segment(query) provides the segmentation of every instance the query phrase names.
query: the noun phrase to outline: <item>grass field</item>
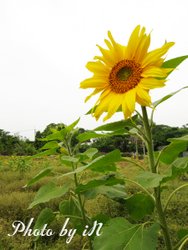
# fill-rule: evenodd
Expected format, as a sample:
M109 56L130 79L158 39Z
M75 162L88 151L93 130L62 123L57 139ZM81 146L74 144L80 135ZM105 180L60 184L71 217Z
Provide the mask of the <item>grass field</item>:
M7 235L13 231L11 225L15 220L19 220L26 222L33 217L36 219L41 210L46 206L53 209L53 211L57 211L59 203L63 198L53 200L50 202L37 206L32 209L28 209L29 204L32 202L36 192L42 185L52 180L52 176L46 177L34 185L28 188L24 188L24 185L35 175L42 169L49 167L53 167L54 171L61 173L67 172L68 168L62 167L58 157L48 157L39 159L35 159L25 162L25 158L21 157L1 157L0 158L0 249L9 250L45 249L60 250L81 250L81 239L76 236L70 244L66 244L63 237L59 238L57 234L52 237L44 237L34 244L34 237L24 237L20 234L10 237ZM181 228L185 229L188 224L188 211L187 207L188 201L187 190L186 188L179 191L172 200L168 209L167 220L175 243L177 237L177 233ZM112 200L104 196L100 195L95 199L87 201L86 208L89 215L93 216L99 212L112 217L123 216L128 219L128 214L123 204ZM138 168L130 164L121 162L119 165L119 170L123 173L126 178L133 178L139 170ZM186 175L185 177L170 183L170 185L165 188L162 195L164 203L170 193L178 186L187 182ZM57 232L61 227L64 220L63 218L59 218L49 226ZM125 187L128 195L140 190L133 185L129 185ZM67 178L61 179L55 179L56 183L63 184L72 182L71 178ZM88 172L81 178L85 181L95 176ZM162 239L161 240L159 249L164 249ZM144 165L143 160L139 163Z

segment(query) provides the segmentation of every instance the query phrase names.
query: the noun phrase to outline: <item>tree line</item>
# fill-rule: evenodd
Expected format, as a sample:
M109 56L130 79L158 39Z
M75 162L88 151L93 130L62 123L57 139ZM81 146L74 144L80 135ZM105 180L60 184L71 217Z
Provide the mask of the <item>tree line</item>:
M35 135L35 140L31 141L28 139L22 138L18 136L10 135L10 133L0 129L0 155L32 155L36 153L45 143L40 140L50 134L53 129L57 129L59 130L65 127L65 124L61 123L59 124L51 123L42 131L37 131ZM85 143L80 146L81 153L89 147L95 147L101 152L107 153L115 149L118 149L128 155L134 153L143 154L145 153L145 149L141 140L134 135L117 135L119 136L106 137L94 139ZM167 140L168 138L179 137L188 134L188 124L181 127L173 127L166 125L158 125L154 124L153 129L153 135L154 149L157 150L165 146L169 143ZM81 133L89 131L79 127L77 134L74 135L73 143L77 143L76 136Z

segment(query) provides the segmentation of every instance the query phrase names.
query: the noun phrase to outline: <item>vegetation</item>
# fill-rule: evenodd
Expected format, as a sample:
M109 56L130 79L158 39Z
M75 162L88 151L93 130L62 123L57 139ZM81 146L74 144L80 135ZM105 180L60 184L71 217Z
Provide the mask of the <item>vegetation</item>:
M58 237L58 235L51 237L42 237L35 244L34 237L24 237L20 234L17 234L16 237L10 237L6 235L13 232L11 225L14 220L20 220L26 222L32 217L36 219L45 206L56 212L58 209L59 203L66 199L66 196L54 199L44 205L45 204L40 204L32 209L28 209L29 205L34 199L37 192L42 186L48 184L52 178L51 174L28 188L24 188L25 184L35 176L42 170L52 167L55 172L65 173L69 171L68 167L62 167L60 158L56 156L50 157L44 157L30 160L30 167L27 171L24 176L18 171L14 171L12 168L12 162L20 160L20 157L1 156L0 159L0 240L0 249L7 250L28 250L33 249L36 244L38 250L46 249L57 250L80 250L80 239L77 235L69 244L65 244L65 237ZM168 223L172 233L174 241L184 233L188 224L187 217L187 206L188 200L187 193L187 189L182 189L174 196L167 210ZM117 201L100 194L93 199L88 200L85 208L86 208L88 214L93 217L97 215L98 213L103 214L103 218L113 217L112 218L122 216L132 221L128 210L122 200ZM118 163L118 170L127 178L132 179L139 173L139 168L125 161ZM175 188L188 182L185 175L183 179L173 180L164 190L162 198L164 203ZM59 232L65 220L57 217L55 221L49 224L49 228L52 228L54 231ZM139 188L133 184L126 186L126 192L128 196L133 195L136 191L140 192ZM83 175L83 181L86 183L89 179L94 177L92 172ZM71 179L67 177L66 180L59 179L57 184L62 186L65 182L69 184ZM159 249L162 250L164 249L162 237L159 237ZM137 160L138 164L145 166L144 160ZM94 176L99 178L101 174L99 173ZM165 172L165 166L162 166L163 172Z
M57 124L51 123L41 132L37 130L35 137L35 142L31 141L28 139L24 139L17 136L10 135L9 132L0 129L0 155L18 155L20 156L33 155L46 143L41 140L50 134L55 129L60 130L66 126L62 123ZM93 147L97 148L101 152L109 152L115 149L118 149L122 152L129 156L138 151L139 155L144 153L143 144L141 140L137 137L133 135L115 135L110 137L94 138L92 141L90 140L84 144L80 145L80 151L82 152L88 148ZM154 124L153 129L154 148L157 150L161 147L168 145L169 142L167 141L169 138L180 137L188 133L188 126L187 124L181 127L173 127L165 125L158 125ZM79 128L73 139L73 146L79 141L75 138L80 134L89 131L82 128Z
M4 131L5 130L0 129L0 155L32 155L36 153L36 150L34 146L33 142L27 139L23 139L17 136L10 135L9 133Z

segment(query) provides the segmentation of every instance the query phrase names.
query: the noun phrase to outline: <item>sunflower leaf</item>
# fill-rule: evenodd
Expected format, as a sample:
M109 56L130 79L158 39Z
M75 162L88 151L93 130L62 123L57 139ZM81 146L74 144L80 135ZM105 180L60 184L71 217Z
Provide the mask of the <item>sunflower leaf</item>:
M134 116L126 120L123 120L119 121L106 124L98 127L93 130L98 131L115 131L119 130L124 129L127 127L129 128L133 127L133 123L135 123L138 118L138 115L134 115Z
M137 193L126 199L125 200L125 206L126 206L131 217L132 218L135 220L139 220L145 217L145 215L151 214L154 210L155 205L153 199L148 195L140 193Z
M162 182L164 183L170 180L172 180L176 178L178 176L180 176L188 171L188 157L181 157L183 158L178 158L174 161L173 161L167 174L163 179Z
M186 56L183 56L175 58L169 60L164 62L162 66L164 68L172 68L174 69L179 65L186 59L188 58L188 55L184 55ZM171 70L170 74L172 72Z
M83 133L78 135L77 138L80 142L84 142L94 138L100 138L113 136L120 135L127 133L129 132L125 129L120 129L118 130L113 131L115 132L107 133L96 133L95 131L91 131L85 132Z
M154 108L156 108L158 105L167 100L182 90L188 88L188 86L186 86L176 91L169 94L158 100L153 103Z
M54 183L48 183L40 188L35 196L34 200L29 206L29 210L38 204L44 203L50 201L52 199L58 198L62 196L69 190L69 186L67 185L65 185L61 187L56 186Z
M93 160L88 164L84 166L82 166L73 171L63 174L62 177L74 174L79 173L86 170L87 169L89 169L93 171L101 172L105 172L116 171L115 161L116 162L121 160L121 156L120 151L116 149L109 153L104 155L101 155Z
M28 187L34 184L39 181L43 178L50 175L52 172L52 168L47 168L41 171L30 180L29 181L24 187Z
M144 224L132 224L125 219L123 218L115 218L108 220L106 224L102 229L102 233L99 237L95 237L94 244L94 250L107 250L111 249L126 250L155 250L157 245L157 238L159 229L159 225L158 224L154 224L146 228Z
M180 153L186 151L188 146L188 135L185 135L185 136L177 138L169 139L167 140L171 142L171 143L164 148L161 152L159 160L164 163L166 164L170 164L178 157Z

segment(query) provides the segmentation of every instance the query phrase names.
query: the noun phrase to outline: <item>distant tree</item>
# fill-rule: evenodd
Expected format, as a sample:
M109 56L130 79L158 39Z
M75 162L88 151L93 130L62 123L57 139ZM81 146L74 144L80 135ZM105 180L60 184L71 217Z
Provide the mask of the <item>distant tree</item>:
M166 140L170 138L180 137L186 134L188 134L188 127L184 126L182 128L176 127L172 127L165 125L154 125L153 130L153 134L154 148L156 151L159 147L164 146L169 144L170 143Z
M36 151L32 142L27 139L26 140L21 138L17 136L10 135L9 132L3 131L5 130L0 129L0 154L3 155L32 155L37 152Z

